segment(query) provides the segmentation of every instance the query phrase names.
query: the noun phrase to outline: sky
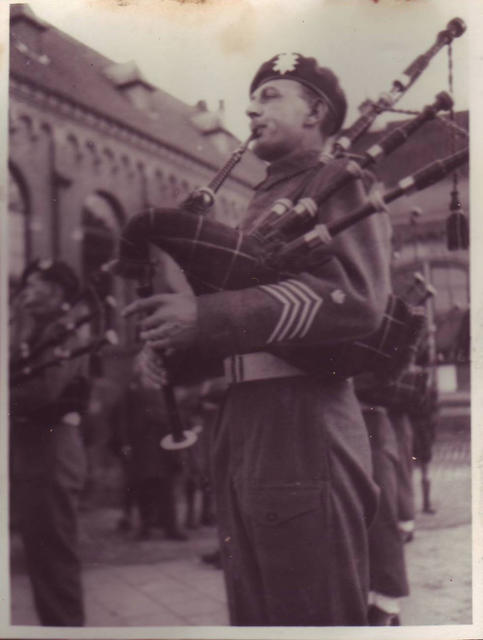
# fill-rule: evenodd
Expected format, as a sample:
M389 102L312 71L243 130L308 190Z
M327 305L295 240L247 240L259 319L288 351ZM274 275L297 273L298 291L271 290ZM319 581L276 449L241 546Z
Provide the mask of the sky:
M277 53L296 52L316 57L321 65L330 67L336 72L348 96L349 108L347 124L356 118L358 105L366 98L377 99L418 55L426 51L450 19L457 16L468 22L473 4L479 0L318 0L69 0L30 0L29 5L38 16L117 62L135 61L147 80L189 104L204 99L213 110L224 100L226 126L243 140L249 134L245 111L248 99L247 88L259 65ZM448 57L445 49L434 57L428 68L398 104L400 108L417 110L433 101L436 93L448 89ZM469 32L453 42L455 103L457 109L467 109L469 104L468 58Z

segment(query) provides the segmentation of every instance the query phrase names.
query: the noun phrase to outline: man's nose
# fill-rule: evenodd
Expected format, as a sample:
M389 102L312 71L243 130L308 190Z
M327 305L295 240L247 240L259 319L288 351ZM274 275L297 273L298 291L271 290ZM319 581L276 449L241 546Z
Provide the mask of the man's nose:
M246 113L249 118L252 119L261 115L261 104L254 100L251 100L248 105L246 109Z

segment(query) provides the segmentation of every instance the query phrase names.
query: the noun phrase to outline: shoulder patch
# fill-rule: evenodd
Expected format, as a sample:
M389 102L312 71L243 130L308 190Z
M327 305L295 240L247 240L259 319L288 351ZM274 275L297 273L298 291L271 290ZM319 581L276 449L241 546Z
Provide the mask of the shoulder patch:
M330 295L334 303L339 304L343 304L346 298L346 294L341 290L339 289L335 289Z

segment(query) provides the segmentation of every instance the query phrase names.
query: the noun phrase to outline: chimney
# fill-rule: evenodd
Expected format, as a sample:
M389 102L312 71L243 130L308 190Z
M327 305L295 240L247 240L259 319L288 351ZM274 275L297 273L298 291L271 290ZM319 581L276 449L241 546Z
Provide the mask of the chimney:
M144 78L134 61L123 63L117 63L110 65L104 69L104 74L117 88L122 94L126 96L135 107L144 111L149 111L151 108L151 95L155 88L148 82Z
M200 100L196 103L195 108L201 113L206 112L208 111L207 102L204 100Z
M194 107L194 112L191 117L191 121L197 130L212 143L221 155L226 155L234 150L238 145L238 141L226 129L224 123L224 101L219 99L217 111L209 111L205 100L199 100Z

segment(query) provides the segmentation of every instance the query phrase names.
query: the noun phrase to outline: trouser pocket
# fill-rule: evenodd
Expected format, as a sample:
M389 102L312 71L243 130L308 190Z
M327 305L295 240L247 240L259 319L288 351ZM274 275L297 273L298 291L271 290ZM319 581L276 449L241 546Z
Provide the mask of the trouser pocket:
M269 624L295 625L320 624L328 614L332 565L330 540L331 532L328 483L323 482L313 485L292 485L253 488L247 491L243 504L243 510L263 591L267 620Z
M247 492L243 506L245 512L254 525L273 527L283 525L302 515L321 510L325 502L325 483L318 483L314 485L291 484L287 485L251 488Z

